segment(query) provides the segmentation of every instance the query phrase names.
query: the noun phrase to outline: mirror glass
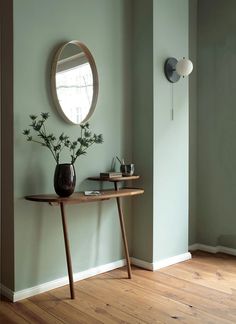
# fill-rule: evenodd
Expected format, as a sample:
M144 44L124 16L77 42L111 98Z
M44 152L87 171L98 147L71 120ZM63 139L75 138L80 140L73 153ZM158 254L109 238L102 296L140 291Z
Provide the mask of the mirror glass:
M80 124L86 122L91 116L95 108L98 94L98 78L96 66L93 58L87 47L83 44L77 41L71 41L60 47L53 62L52 75L52 90L56 105L60 113L65 120L73 124Z

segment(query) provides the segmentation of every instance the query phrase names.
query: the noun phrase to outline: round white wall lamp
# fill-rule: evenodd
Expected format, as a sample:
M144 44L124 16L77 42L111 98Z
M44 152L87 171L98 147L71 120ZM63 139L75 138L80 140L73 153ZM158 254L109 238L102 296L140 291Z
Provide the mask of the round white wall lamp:
M180 78L181 76L184 77L188 76L192 71L193 69L193 63L188 59L184 58L179 60L179 61L175 58L168 58L165 62L164 69L165 75L169 82L173 83L177 82Z

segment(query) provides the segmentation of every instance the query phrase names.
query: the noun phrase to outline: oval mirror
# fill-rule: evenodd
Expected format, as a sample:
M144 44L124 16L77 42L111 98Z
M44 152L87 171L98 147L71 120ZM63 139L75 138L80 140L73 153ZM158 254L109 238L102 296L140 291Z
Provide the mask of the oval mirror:
M98 94L98 76L95 62L88 48L82 43L78 41L71 41L62 45L57 52L53 61L51 78L52 92L56 106L59 112L66 121L73 124L80 124L86 122L91 116L94 111L96 105Z

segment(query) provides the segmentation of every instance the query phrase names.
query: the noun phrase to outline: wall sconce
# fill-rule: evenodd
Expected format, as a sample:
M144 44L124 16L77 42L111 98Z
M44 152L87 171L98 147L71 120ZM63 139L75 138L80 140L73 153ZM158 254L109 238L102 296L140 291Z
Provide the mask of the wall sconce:
M188 59L184 58L179 60L179 61L175 58L168 58L165 62L164 69L165 75L169 82L173 83L177 82L180 78L182 76L184 77L189 75L192 72L193 68L193 63Z

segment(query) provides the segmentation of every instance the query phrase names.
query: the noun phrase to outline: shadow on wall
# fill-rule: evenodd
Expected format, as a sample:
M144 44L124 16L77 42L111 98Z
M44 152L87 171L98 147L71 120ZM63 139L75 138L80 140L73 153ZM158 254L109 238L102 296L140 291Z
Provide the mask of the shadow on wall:
M22 209L23 213L19 217L16 214L15 221L17 226L21 228L21 232L18 231L16 235L19 235L21 241L23 246L22 252L20 255L16 255L16 265L17 273L20 273L23 282L33 282L37 284L41 283L39 279L39 270L41 267L41 256L43 252L39 242L41 242L43 238L43 231L44 221L42 216L44 207L42 204L35 209L35 203L25 204L24 198L20 198L15 201L15 205L18 209ZM24 227L26 222L28 224L27 229ZM32 267L28 267L29 263L32 263ZM16 291L19 289L16 285ZM30 245L29 242L33 242ZM33 231L30 230L33 228Z
M225 235L220 235L218 239L218 245L227 247L231 248L236 249L236 234L223 234Z

